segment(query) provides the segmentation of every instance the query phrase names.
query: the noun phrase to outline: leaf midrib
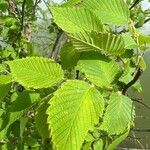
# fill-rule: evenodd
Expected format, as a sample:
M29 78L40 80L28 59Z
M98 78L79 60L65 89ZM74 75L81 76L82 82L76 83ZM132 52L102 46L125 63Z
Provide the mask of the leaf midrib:
M91 86L85 93L82 97L82 101L81 99L80 104L75 114L76 114L74 117L74 118L70 127L69 132L68 132L66 141L64 145L65 148L67 143L67 142L70 136L69 136L71 132L75 121L77 117L77 116L82 104L83 104L84 99L85 101L85 96L86 98L88 91L89 93L92 88Z

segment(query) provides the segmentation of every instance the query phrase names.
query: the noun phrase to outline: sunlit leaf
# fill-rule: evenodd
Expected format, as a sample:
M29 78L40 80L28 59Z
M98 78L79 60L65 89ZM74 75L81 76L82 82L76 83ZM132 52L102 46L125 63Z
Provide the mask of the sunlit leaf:
M95 13L102 21L104 23L119 25L123 25L128 23L129 18L130 14L129 16L129 10L127 4L123 1L125 0L87 0L83 1L84 5Z
M48 116L48 120L50 131L51 129L52 140L54 144L58 150L78 150L80 149L85 138L87 134L88 130L94 126L94 124L98 123L99 117L101 117L103 113L104 107L104 101L100 93L92 86L83 81L73 80L69 80L61 86L61 88L57 90L54 94L54 96L50 101L50 105L47 111Z
M83 31L96 31L100 32L103 31L103 26L97 16L90 11L84 8L78 8L60 7L52 7L51 9L53 16L54 20L59 27L60 27L65 31L71 33L75 33Z
M16 60L7 62L7 63L9 66L13 77L15 81L20 83L21 84L26 87L38 89L39 88L45 88L53 86L63 80L63 71L60 66L60 65L56 63L50 59L45 58L41 57L27 57L29 58L17 59Z
M113 84L114 84L116 79L118 78L121 71L121 70L118 64L114 61L105 56L102 55L98 53L83 53L83 54L80 59L78 63L77 68L79 70L83 73L85 74L86 78L96 85L100 87L104 87L111 88Z
M112 135L124 133L123 132L126 130L133 120L134 114L134 108L133 103L131 99L125 96L114 93L110 96L110 101L108 106L107 106L105 114L103 120L102 126L100 128L108 132L108 134Z
M102 33L90 32L92 33L85 32L81 32L83 33L69 34L69 36L70 38L73 43L73 45L79 52L88 51L97 51L108 54L113 55L118 55L116 56L123 54L125 51L124 46L125 48L124 42L121 36L119 36L109 33Z

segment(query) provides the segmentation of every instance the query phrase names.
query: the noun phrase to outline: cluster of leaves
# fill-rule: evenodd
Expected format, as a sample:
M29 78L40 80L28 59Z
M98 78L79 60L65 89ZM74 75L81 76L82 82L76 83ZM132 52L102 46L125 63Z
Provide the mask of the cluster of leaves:
M34 2L34 0L28 1L25 3L24 1L18 0L19 1L11 0L1 0L0 5L0 43L1 41L0 50L0 62L8 60L12 60L18 58L26 57L28 54L28 56L34 54L34 50L32 45L30 41L31 37L32 27L36 19L35 14L36 8L35 8L38 3L38 1Z
M33 56L22 58L13 57L14 60L6 59L1 54L2 62L0 73L0 93L1 107L0 130L0 139L3 147L7 149L12 149L16 147L19 149L33 148L34 149L47 149L70 150L87 150L91 149L98 150L112 150L126 138L134 125L135 109L132 99L126 95L130 87L134 88L137 92L141 92L139 77L146 67L145 63L142 57L145 50L150 42L150 38L138 32L135 25L139 23L137 18L130 14L135 10L130 7L132 1L116 0L71 0L59 6L54 6L50 8L54 21L60 29L61 34L67 35L67 40L60 52L56 60L42 57ZM20 36L15 43L20 43L24 38ZM11 56L15 51L17 55L21 53L14 48ZM12 142L14 147L9 147ZM18 48L22 48L21 45L17 45ZM18 29L18 24L14 24ZM7 29L11 30L11 26ZM11 37L7 34L7 38Z

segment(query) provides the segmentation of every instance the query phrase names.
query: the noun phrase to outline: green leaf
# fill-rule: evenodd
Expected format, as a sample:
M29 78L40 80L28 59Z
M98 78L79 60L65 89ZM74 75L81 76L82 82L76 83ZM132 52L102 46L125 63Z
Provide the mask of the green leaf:
M0 75L0 85L2 85L7 84L12 82L12 76L10 75Z
M4 113L0 119L2 120L2 125L0 125L1 129L0 134L0 139L4 138L7 132L7 130L11 124L15 122L17 120L21 118L22 116L28 109L30 107L38 100L40 95L37 93L30 91L23 91L22 93L16 94L16 92L13 96L13 101L11 105L7 109L5 115Z
M90 150L90 149L92 142L87 142L82 146L81 150Z
M103 23L118 25L123 25L128 23L129 17L130 16L128 7L126 3L125 4L124 0L87 0L83 2L86 8L88 8L94 12L95 12L95 13L100 19Z
M49 99L47 100L48 99L44 100L45 101L41 103L36 112L35 120L36 126L37 129L40 134L40 136L44 139L49 137L49 133L47 121L48 114L47 116L46 111L49 105L48 102Z
M10 75L1 75L0 78L0 100L1 102L6 95L7 95L11 88L11 84L12 78Z
M24 139L25 145L27 145L27 146L32 148L34 150L38 150L41 145L39 143L36 139L30 136L26 136ZM28 149L27 147L26 149Z
M4 68L2 64L0 64L0 72L3 72Z
M128 49L132 49L137 48L137 45L133 38L132 38L130 33L128 31L127 33L123 33L122 36L124 40L125 44L125 48Z
M137 15L136 13L137 23L135 25L136 28L142 27L146 19L147 15L145 13L145 11L144 13L141 9L140 12L139 11Z
M23 136L26 125L27 125L28 119L27 117L24 117L20 118L20 134L21 140L23 140Z
M52 140L54 144L58 150L78 150L81 148L82 144L83 143L88 131L92 128L93 128L94 124L98 123L99 117L101 117L103 113L104 107L104 101L100 93L92 86L83 81L75 80L69 80L62 85L60 89L59 89L54 93L54 97L50 100L50 106L47 111L48 117L49 128L51 129Z
M0 9L3 13L4 12L7 10L8 6L8 2L4 0L1 0L0 5Z
M140 46L148 44L149 46L150 44L150 36L142 35L144 34L139 33L139 37L138 38Z
M24 86L30 88L38 89L39 88L45 88L53 86L63 80L63 71L60 66L60 65L56 63L50 59L39 57L27 57L29 58L17 59L16 60L7 62L7 63L10 67L12 74L13 77L16 82L18 82Z
M128 84L132 79L133 81L133 76L134 78L133 73L135 72L135 68L130 66L130 62L127 62L125 67L124 72L120 78L119 77L119 81L124 82L122 83ZM142 91L142 87L139 81L139 79L137 82L132 85L132 89L135 91L140 93Z
M106 108L106 112L103 119L103 122L100 128L108 132L108 134L112 135L117 134L123 133L130 125L132 123L134 115L134 109L133 102L128 97L121 95L113 93L110 97L110 101L108 107Z
M83 54L78 62L77 69L84 73L87 79L89 80L96 85L100 87L104 87L111 88L114 82L118 77L121 71L119 65L114 61L105 56L102 55L98 53L94 53L94 52L92 53L83 53Z
M139 65L142 70L145 71L147 67L146 60L145 62L144 58L141 58Z
M94 139L95 135L94 137L93 134L92 134L89 132L88 132L84 140L84 142L82 146L81 150L90 150L90 148L92 144L95 140L95 137ZM92 132L93 133L93 129ZM90 129L90 131L91 131L91 130Z
M128 136L129 132L130 131L126 132L121 135L118 135L120 136L116 138L107 148L107 150L112 150L116 148L127 136Z
M82 4L82 0L70 0L68 1L62 5L60 6L69 7L76 6L80 4L81 2Z
M89 11L89 10L82 8L78 8L60 7L52 7L51 9L53 16L54 20L58 26L62 28L65 31L71 33L73 33L85 31L96 31L100 32L103 31L103 26L100 21L96 16L96 15Z
M87 32L83 32L81 33L69 34L69 35L74 47L80 52L87 51L103 51L101 52L106 53L112 55L118 55L116 56L123 54L125 51L124 46L125 48L124 42L121 36L113 35L115 34L105 33L99 33L93 32L89 33Z
M63 69L72 69L77 65L77 61L79 60L80 55L73 46L71 42L68 42L68 44L67 42L61 50L60 56L61 58L61 64Z
M103 150L103 141L104 140L100 139L94 144L94 150Z

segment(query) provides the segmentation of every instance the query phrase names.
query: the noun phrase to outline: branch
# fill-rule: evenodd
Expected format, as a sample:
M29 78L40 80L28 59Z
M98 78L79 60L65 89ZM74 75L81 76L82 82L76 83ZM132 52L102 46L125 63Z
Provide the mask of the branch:
M140 145L142 149L145 149L141 142L137 139L134 140ZM136 136L134 132L132 131L133 138L134 136L136 139Z
M131 6L129 9L130 10L137 5L140 1L141 0L135 0L135 1Z
M26 0L23 0L22 9L21 16L22 14L21 21L21 25L20 29L22 32L24 25L24 21L25 9Z
M132 131L139 132L150 132L150 128L145 129L144 127L143 129L137 128L133 128Z
M144 106L149 109L150 109L150 106L149 106L143 102L139 99L132 98L132 100Z
M15 5L15 10L18 15L19 20L21 20L21 13L17 5L17 2L15 0L13 1Z
M51 11L49 7L49 4L44 0L43 1L50 13L51 13Z
M35 0L34 6L33 7L31 15L32 14L31 16L34 16L35 15L35 11L38 4L39 2L40 4L41 0Z
M122 94L125 95L129 88L136 83L140 76L142 75L143 71L141 68L138 68L137 72L134 77L129 83L125 85L122 91Z
M144 24L150 21L150 18L147 18L144 22Z
M66 41L67 40L66 33L65 35L64 31L60 30L58 34L55 42L51 53L50 56L52 58L56 60L58 56L60 50Z

